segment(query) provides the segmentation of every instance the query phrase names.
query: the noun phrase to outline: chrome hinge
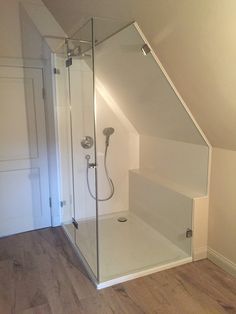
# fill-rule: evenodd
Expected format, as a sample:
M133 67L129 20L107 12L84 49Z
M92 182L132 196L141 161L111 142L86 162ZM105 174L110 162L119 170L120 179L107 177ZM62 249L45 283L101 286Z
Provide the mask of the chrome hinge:
M73 217L72 219L72 223L77 230L78 228L78 223Z
M60 73L60 69L56 68L54 68L53 71L53 73L59 75Z
M193 232L192 229L188 228L187 227L186 234L186 238L191 238L193 236Z
M53 198L49 197L49 207L52 208L52 199Z
M68 67L72 65L72 59L70 56L66 61L66 67Z
M60 201L60 206L61 208L65 206L66 205L66 201L64 200L62 201Z

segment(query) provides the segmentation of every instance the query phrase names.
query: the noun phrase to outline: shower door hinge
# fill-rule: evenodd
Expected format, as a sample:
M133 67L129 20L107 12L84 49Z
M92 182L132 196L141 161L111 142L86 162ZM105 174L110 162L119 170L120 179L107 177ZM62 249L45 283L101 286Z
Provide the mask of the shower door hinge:
M72 223L77 230L78 228L78 223L73 217L72 219Z
M60 69L54 67L53 72L55 74L59 75L60 73Z
M49 207L52 208L52 199L53 198L49 197Z
M65 206L66 205L66 201L64 200L62 201L60 201L60 206L61 208Z
M186 238L191 238L193 236L193 232L192 229L188 228L187 227L186 234Z
M68 67L72 65L72 59L70 56L66 61L66 67Z

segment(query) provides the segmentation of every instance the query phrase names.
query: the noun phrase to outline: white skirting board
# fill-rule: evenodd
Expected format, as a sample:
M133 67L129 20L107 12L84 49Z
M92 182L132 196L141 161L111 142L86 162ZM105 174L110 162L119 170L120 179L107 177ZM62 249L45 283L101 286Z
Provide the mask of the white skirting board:
M236 277L236 264L231 261L219 253L214 250L210 248L208 248L208 259L210 260L217 265L223 269L227 272Z

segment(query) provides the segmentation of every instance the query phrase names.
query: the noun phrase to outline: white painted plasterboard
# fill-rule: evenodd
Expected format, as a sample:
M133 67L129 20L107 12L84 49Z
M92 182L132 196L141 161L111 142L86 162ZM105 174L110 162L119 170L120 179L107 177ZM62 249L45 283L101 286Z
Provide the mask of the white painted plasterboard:
M168 75L166 71L161 62L155 53L147 39L142 31L139 26L137 22L134 22L133 24L145 43L148 45L151 51L150 51L153 57L159 66L170 85L179 99L183 107L184 108L196 127L204 140L208 146L209 150L208 167L208 177L207 192L207 196L209 196L210 182L211 167L212 151L212 147L210 143L205 134L195 119L187 105L177 90L174 84Z
M68 37L67 35L58 23L54 17L48 9L41 0L21 0L20 2L21 6L27 14L38 31L39 33L46 42L52 51L57 51L65 41L63 40Z
M26 0L21 0L21 4L24 8L33 22L36 27L42 36L52 35L55 36L60 36L65 37L66 35L64 31L60 25L58 23L54 17L41 0L36 0L32 1Z
M210 147L211 145L206 136L202 130L193 116L191 112L179 93L176 88L174 84L168 75L159 59L155 53L147 39L141 30L137 22L134 22L133 24L144 41L149 47L151 51L150 51L153 57L161 69L164 75L177 96L182 104L184 108L192 120L196 127L208 146Z

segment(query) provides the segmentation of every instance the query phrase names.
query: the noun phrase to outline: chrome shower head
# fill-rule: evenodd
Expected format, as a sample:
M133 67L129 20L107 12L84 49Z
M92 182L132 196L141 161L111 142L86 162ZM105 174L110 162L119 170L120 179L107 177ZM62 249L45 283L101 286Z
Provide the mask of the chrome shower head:
M113 129L115 128L109 127L108 127L103 130L103 134L106 136L109 136L113 134L115 130Z
M106 137L106 145L109 145L109 139L110 137L114 132L115 131L114 128L110 127L108 127L104 129L103 132L103 133Z

